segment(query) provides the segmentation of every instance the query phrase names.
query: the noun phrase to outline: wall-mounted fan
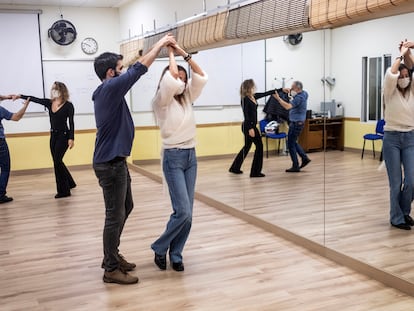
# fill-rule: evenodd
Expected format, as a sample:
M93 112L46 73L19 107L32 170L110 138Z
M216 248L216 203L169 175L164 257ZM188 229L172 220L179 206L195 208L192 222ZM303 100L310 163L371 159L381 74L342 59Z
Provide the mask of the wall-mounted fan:
M293 45L297 45L302 41L303 37L302 33L298 33L296 34L292 34L287 36L286 40L289 44Z
M60 45L69 45L69 44L73 43L76 38L77 34L75 26L69 21L62 19L53 23L51 27L48 31L48 36L56 43Z

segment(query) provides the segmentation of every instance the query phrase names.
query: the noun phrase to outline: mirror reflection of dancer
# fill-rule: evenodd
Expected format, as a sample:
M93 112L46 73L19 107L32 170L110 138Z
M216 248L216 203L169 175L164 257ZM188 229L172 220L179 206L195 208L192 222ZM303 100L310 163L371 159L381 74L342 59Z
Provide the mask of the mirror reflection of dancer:
M156 94L153 100L153 108L161 131L163 155L162 167L169 191L173 210L164 232L151 246L155 253L154 262L162 270L166 270L167 266L166 255L168 251L171 265L175 271L184 271L182 252L191 228L195 185L197 169L197 161L195 151L195 142L196 128L192 104L198 97L207 81L207 76L195 61L178 45L168 46L169 52L169 66L165 68L162 74ZM176 64L174 52L183 57L191 67L193 74L189 80L185 68Z
M6 190L10 174L10 156L8 146L5 137L4 128L2 124L3 119L7 120L18 121L22 118L25 113L29 103L29 99L25 99L27 100L23 103L23 107L17 112L13 113L4 108L5 107L0 106L0 171L1 169L0 178L0 204L5 203L12 202L13 198L6 195ZM8 99L13 99L13 96L11 95L6 96L0 95L0 101Z
M292 95L293 99L289 102L282 99L277 92L273 95L283 107L289 111L289 119L288 142L287 140L288 149L292 162L292 167L284 171L291 173L301 172L299 171L311 162L311 161L303 149L297 141L304 127L306 118L308 93L303 88L303 84L299 81L293 81L291 89L287 88L283 90ZM301 158L301 163L299 166L298 153Z
M412 202L414 194L414 85L412 81L413 75L410 69L413 67L414 59L409 49L414 47L414 42L402 42L400 46L400 56L396 58L391 67L387 69L384 80L384 118L385 122L383 144L383 156L386 166L389 181L390 193L390 221L391 225L397 228L409 231L414 224L414 222L410 215Z
M103 281L107 283L129 284L138 283L138 277L129 274L128 271L134 270L136 265L127 261L119 252L120 238L127 219L133 208L133 199L131 189L131 179L126 160L131 151L135 130L131 114L124 96L148 69L159 53L162 47L175 43L174 37L169 34L162 38L144 55L125 72L121 74L123 68L122 55L108 52L102 54L95 59L94 64L95 71L102 83L93 93L94 109L97 129L93 163L95 173L102 188L105 205L105 221L103 233L103 246L104 258L102 264L104 270Z
M257 128L257 110L258 104L256 100L260 98L274 94L277 90L273 90L262 93L257 93L255 84L252 79L247 79L242 83L240 87L241 105L243 110L244 120L242 124L242 131L244 135L244 145L234 160L229 170L232 174L242 174L241 167L250 149L253 142L255 145L255 150L252 164L250 172L250 177L266 177L262 172L263 160L263 146L261 134Z
M74 148L74 106L69 100L69 93L65 84L57 81L52 85L50 98L38 98L33 96L21 95L16 95L14 98L30 99L34 103L40 104L47 108L49 114L50 124L50 149L53 161L57 192L55 199L67 197L71 195L71 189L75 188L76 184L72 176L63 161L63 158L67 150Z

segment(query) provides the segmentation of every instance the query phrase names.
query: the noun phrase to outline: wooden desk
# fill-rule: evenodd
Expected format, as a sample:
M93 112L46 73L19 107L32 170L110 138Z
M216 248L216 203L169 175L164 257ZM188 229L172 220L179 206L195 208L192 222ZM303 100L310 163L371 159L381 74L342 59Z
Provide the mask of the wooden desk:
M299 137L299 143L303 148L306 152L313 151L319 151L329 149L344 150L344 117L335 117L333 118L320 118L306 119L304 128Z

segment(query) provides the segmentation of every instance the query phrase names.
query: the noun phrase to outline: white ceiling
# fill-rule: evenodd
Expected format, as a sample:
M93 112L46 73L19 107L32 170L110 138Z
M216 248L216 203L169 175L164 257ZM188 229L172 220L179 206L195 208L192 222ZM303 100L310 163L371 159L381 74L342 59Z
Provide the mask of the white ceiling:
M21 5L56 6L60 6L64 7L66 6L81 7L114 8L119 7L124 4L131 0L0 0L0 5L4 4L5 5Z

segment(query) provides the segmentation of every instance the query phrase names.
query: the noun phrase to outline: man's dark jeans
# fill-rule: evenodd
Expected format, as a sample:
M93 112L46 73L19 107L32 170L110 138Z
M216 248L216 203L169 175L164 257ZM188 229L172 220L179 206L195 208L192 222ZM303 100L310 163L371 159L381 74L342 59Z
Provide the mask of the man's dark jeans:
M288 137L288 141L287 143L289 152L292 162L292 168L299 169L299 163L298 159L297 154L302 158L302 161L307 158L307 156L305 152L301 146L297 143L299 136L304 127L304 122L300 121L298 122L290 122L289 125Z
M10 156L8 146L6 141L4 138L0 138L0 168L1 172L0 177L0 198L4 197L6 194L6 189L7 187L10 174Z
M126 221L133 208L133 202L131 190L131 180L126 161L124 158L118 158L109 162L94 164L95 173L103 190L105 206L105 222L103 234L103 247L104 255L103 266L106 271L113 271L119 267L118 249L120 242L120 238Z

